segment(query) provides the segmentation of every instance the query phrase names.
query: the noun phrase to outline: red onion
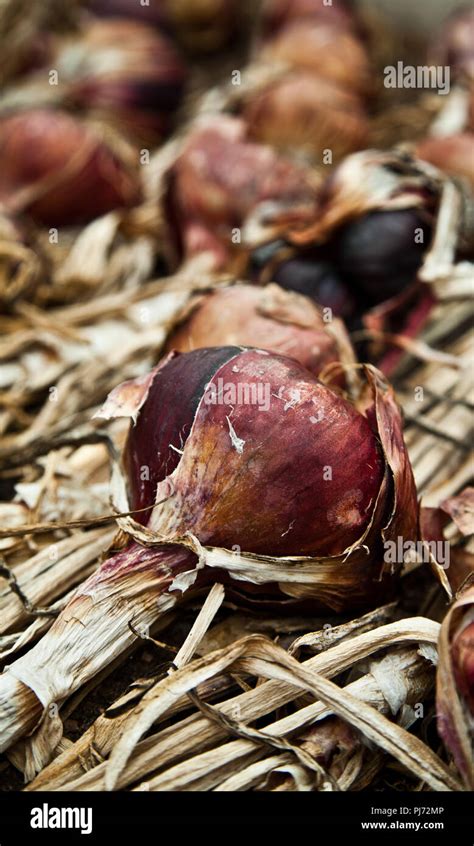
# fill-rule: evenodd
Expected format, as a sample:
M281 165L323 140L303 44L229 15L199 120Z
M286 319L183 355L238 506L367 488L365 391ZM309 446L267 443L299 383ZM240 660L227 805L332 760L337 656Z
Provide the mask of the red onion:
M26 77L22 83L6 91L0 103L3 111L45 105L77 110L116 125L131 136L133 141L153 142L161 138L170 127L172 115L181 100L186 76L186 69L174 46L167 38L146 25L126 20L92 21L78 33L55 39L49 48L48 65ZM49 76L51 67L57 72L57 84L50 84Z
M47 110L31 110L0 119L0 157L2 164L0 175L0 206L11 212L27 212L36 220L47 225L55 226L88 221L117 207L133 205L139 199L138 178L127 163L120 159L96 131L65 113Z
M266 44L260 54L261 59L270 63L283 62L294 68L300 68L322 77L340 86L345 90L367 95L372 89L370 66L364 46L351 32L316 21L303 19L291 22L273 39Z
M126 454L134 509L142 508L157 500L148 525L171 538L190 531L204 544L228 547L237 542L246 551L275 555L339 555L359 540L371 522L375 504L384 485L384 460L373 426L373 418L364 416L339 395L320 383L295 361L262 351L225 347L172 355L163 361L140 389L143 397L135 426L130 431ZM126 383L110 396L103 414L122 413L132 387ZM262 403L239 401L239 385L262 389ZM415 532L416 508L407 517L411 533ZM332 482L324 485L324 467L332 467ZM410 472L408 488L411 498L416 494ZM142 467L149 467L149 479L143 480Z
M311 156L321 164L325 151L330 150L334 161L338 160L341 156L364 146L368 135L368 121L361 99L349 89L344 88L325 78L305 71L290 73L270 83L260 91L251 95L241 112L248 125L250 135L260 141L291 152L296 149Z
M290 356L302 364L317 377L331 363L351 359L351 348L349 339L340 321L325 322L319 309L305 297L284 291L276 285L269 285L264 288L241 284L226 288L221 288L197 297L189 314L189 308L183 320L170 334L164 351L175 350L185 352L203 347L233 345L253 346L258 345L273 352ZM339 368L336 381L341 381L341 372Z
M353 290L359 290L368 297L371 304L382 302L400 292L413 282L431 239L431 228L427 220L417 211L413 209L371 212L346 225L340 230L335 232L333 240L337 266L343 277ZM420 238L416 237L419 232Z
M106 417L129 416L134 420L124 452L133 507L142 509L143 528L125 521L121 526L150 546L135 542L108 560L80 587L44 637L27 654L15 660L0 678L1 751L34 727L43 708L61 702L133 643L130 625L150 625L199 579L212 577L213 566L218 568L219 577L277 586L285 594L340 610L379 601L391 586L399 566L384 562L383 543L395 538L416 539L418 532L416 489L403 440L400 413L391 390L373 368L366 369L367 389L356 406L324 385L294 360L260 350L222 347L169 355L150 374L119 386L112 392L99 415Z
M233 251L232 230L242 225L251 213L256 214L260 208L264 217L273 225L278 221L289 222L314 215L315 211L317 180L311 172L277 155L270 147L248 142L245 125L241 120L225 116L218 116L201 119L190 133L181 154L167 175L166 215L170 224L171 234L180 255L189 256L203 250L203 243L214 254L216 266L225 266Z
M334 315L348 320L355 314L356 302L353 294L337 269L332 255L328 250L320 247L297 251L291 249L282 241L277 241L253 250L251 255L249 276L264 283L271 279L284 289L302 294L322 307L329 308Z

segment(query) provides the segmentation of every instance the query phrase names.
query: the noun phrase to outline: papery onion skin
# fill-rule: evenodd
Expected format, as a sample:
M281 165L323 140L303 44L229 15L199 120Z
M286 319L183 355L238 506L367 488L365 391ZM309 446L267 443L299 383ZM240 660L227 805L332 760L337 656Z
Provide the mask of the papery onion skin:
M199 297L197 304L186 318L169 336L164 351L175 350L185 352L202 347L234 345L257 346L294 358L316 376L328 365L341 360L336 335L329 330L319 310L304 297L286 292L275 285L270 285L265 288L241 284L222 288ZM344 331L341 324L338 324L339 333ZM350 349L350 343L347 336L346 343Z
M150 524L157 531L192 532L203 543L231 548L236 542L246 551L274 555L339 554L359 538L367 527L384 477L384 464L377 439L367 419L346 400L319 382L303 367L290 359L256 350L236 351L228 347L229 359L214 372L212 382L219 378L227 385L263 385L269 408L254 403L226 404L201 401L182 455L171 480L163 479L157 485L157 501ZM168 404L158 376L152 385L136 424L130 431L127 444L128 466L149 466L151 485L156 482L162 466L152 457L164 451L155 444L150 458L149 441L154 428L143 412L149 403ZM139 500L142 483L135 473L131 480L134 504ZM195 357L210 352L199 350L182 355L193 369ZM173 490L171 514L167 512L170 482ZM333 477L325 481L324 472Z
M179 462L180 452L189 434L198 405L207 384L221 364L237 352L239 348L227 347L226 348L200 349L192 353L192 358L172 355L162 361L156 381L147 395L136 426L130 433L131 443L138 439L139 447L126 450L124 458L128 476L132 479L133 507L139 509L148 507L153 503L157 484L173 471ZM145 511L136 518L145 525L149 520L151 511ZM142 472L142 468L150 468L150 474Z
M0 120L0 157L2 164L0 175L0 205L12 212L28 212L36 221L49 225L83 223L114 209L134 204L139 198L138 178L114 153L95 131L67 114L46 109L21 112Z

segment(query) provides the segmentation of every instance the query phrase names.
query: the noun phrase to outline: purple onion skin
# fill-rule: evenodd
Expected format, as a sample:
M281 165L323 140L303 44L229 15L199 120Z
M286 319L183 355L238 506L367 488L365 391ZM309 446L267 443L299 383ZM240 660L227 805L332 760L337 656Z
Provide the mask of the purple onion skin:
M197 350L172 358L158 374L146 401L140 412L136 425L131 427L125 455L125 461L128 477L133 480L132 489L132 508L141 509L153 503L157 484L173 471L179 462L180 454L176 450L182 448L189 434L196 410L206 385L220 365L238 352L238 347L217 347ZM143 524L147 524L150 514L148 510L136 515L136 519ZM150 479L144 478L143 467L150 467Z
M132 493L136 504L155 491L157 503L150 524L155 530L180 534L189 530L203 543L231 548L236 542L246 551L267 554L339 554L361 537L371 517L384 475L384 463L377 438L368 420L349 403L317 380L305 368L288 358L256 350L227 347L181 354L168 374L166 363L153 382L127 445ZM200 403L182 456L172 456L169 444L182 448L180 437L191 425L202 384L221 378L226 385L259 384L267 387L269 404L266 410L253 403ZM145 489L138 470L147 464L151 481ZM164 475L174 469L172 495ZM210 362L221 358L212 375ZM180 405L179 413L172 411L175 401ZM332 479L324 479L329 467Z
M414 208L406 210L371 212L343 227L335 236L333 243L336 264L345 281L353 288L360 291L367 296L372 305L382 302L399 293L414 281L430 241L431 228ZM423 242L418 244L415 240L416 230L423 230Z
M305 295L321 306L331 308L333 315L347 320L351 318L355 310L355 304L353 296L337 270L327 250L316 248L275 263L270 282L274 281L284 289ZM285 242L280 240L260 246L252 252L249 274L252 279L259 280L266 264L271 262L277 252L285 247Z
M300 256L283 261L275 270L273 277L274 281L282 287L305 295L323 307L329 307L335 316L349 319L355 311L355 303L352 294L335 267L330 261L310 258L310 256Z

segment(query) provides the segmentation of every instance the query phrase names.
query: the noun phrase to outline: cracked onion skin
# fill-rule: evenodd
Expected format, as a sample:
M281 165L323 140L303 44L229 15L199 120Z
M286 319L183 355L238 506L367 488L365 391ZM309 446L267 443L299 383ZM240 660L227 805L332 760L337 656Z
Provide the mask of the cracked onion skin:
M202 543L229 548L237 542L244 550L268 555L339 555L362 535L369 523L375 500L381 488L385 467L376 436L367 420L349 402L319 382L296 361L259 350L217 348L226 359L211 376L209 367L210 358L219 355L215 350L199 350L169 360L153 383L127 444L128 461L135 468L150 466L151 487L160 483L167 490L164 467L169 473L174 465L172 510L169 511L170 500L155 506L150 526L163 526L179 534L190 530ZM220 377L224 384L259 383L267 387L270 409L265 412L257 404L213 404L201 401L196 408L196 382L197 369L208 383ZM184 422L179 420L172 438L159 415L165 415L165 422L175 404L189 409ZM144 500L141 481L136 472L132 477L134 508ZM240 452L233 442L232 428L237 439L245 441ZM333 480L324 481L325 468L332 467ZM172 447L185 450L178 464ZM190 432L187 434L192 413L196 415ZM157 489L157 502L162 498L160 484ZM149 442L156 431L157 441Z
M282 290L276 285L269 285L263 288L241 283L227 288L220 288L198 297L192 309L171 333L165 347L165 352L173 350L184 352L203 347L234 345L253 346L258 345L270 351L290 356L303 365L316 376L328 365L339 361L341 356L340 341L350 351L350 342L340 322L331 330L318 308L305 297Z
M80 121L65 113L46 109L38 109L22 112L0 119L0 159L2 163L0 174L0 206L13 213L26 212L39 222L48 225L83 223L119 207L130 206L139 199L138 177L118 157L96 132Z

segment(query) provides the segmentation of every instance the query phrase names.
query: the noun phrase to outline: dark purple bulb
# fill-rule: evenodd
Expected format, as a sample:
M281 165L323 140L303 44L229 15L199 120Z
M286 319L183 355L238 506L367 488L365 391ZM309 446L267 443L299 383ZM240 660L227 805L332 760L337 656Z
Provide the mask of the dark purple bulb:
M431 228L416 209L405 210L371 212L343 227L335 237L333 243L335 261L340 272L351 288L358 289L367 295L374 305L396 295L414 281L430 242Z
M352 315L355 309L355 302L348 287L343 281L340 275L332 262L311 254L305 254L282 261L275 269L272 276L273 280L282 287L288 290L292 290L307 296L323 307L330 307L334 315L347 319Z

